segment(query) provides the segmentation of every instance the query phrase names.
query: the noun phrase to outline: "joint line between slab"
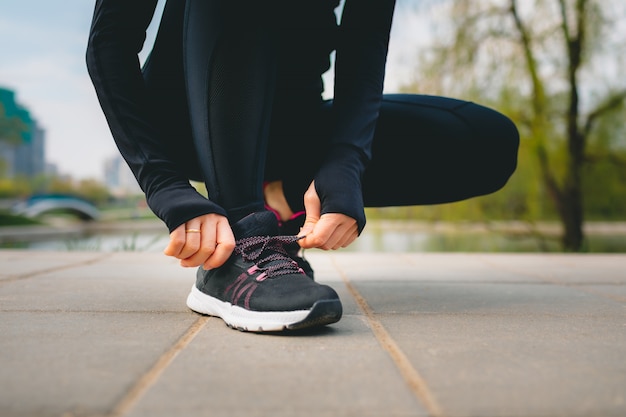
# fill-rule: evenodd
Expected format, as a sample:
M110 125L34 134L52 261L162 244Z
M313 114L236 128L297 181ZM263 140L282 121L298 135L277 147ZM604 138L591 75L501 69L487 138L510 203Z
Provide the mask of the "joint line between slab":
M364 314L374 335L383 349L388 353L413 394L429 413L432 417L440 417L444 416L442 409L431 392L425 380L414 367L392 337L391 337L382 324L375 316L375 314L365 299L354 286L341 268L337 263L333 256L331 261L339 273L344 283L349 291Z
M40 270L31 271L15 275L9 276L0 280L0 285L7 283L16 281L24 279L32 278L49 273L61 271L83 266L94 264L99 262L104 259L109 257L112 255L107 253L107 254L83 261Z
M152 385L154 385L161 375L173 361L177 355L189 345L195 337L202 329L211 317L203 316L197 319L174 345L162 355L158 359L155 363L131 388L107 416L108 417L121 417L133 408Z

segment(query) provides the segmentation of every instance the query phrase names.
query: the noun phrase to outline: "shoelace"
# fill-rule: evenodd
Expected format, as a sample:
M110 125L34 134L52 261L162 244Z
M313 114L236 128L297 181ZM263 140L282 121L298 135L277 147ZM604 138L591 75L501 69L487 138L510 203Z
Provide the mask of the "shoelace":
M254 236L236 241L235 252L241 255L245 261L255 263L255 267L253 267L248 272L253 273L259 270L263 273L257 277L257 281L261 281L267 278L290 274L304 273L297 263L290 256L285 248L285 246L298 241L302 237L294 236Z

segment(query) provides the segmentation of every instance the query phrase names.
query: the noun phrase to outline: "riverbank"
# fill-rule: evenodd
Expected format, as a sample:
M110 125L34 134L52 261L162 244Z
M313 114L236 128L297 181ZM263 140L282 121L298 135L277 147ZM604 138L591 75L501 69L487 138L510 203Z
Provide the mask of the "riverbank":
M107 222L75 222L64 219L60 219L49 224L41 225L9 226L0 227L0 244L26 242L30 242L42 240L73 239L89 235L97 234L118 233L122 232L127 233L167 233L167 230L161 221L157 220L134 220Z
M359 252L558 252L561 227L557 222L545 222L531 223L515 221L478 223L472 222L430 222L387 220L370 220L361 236L347 251ZM167 240L168 232L164 225L157 219L87 222L77 222L66 219L56 219L47 225L0 227L0 247L9 248L59 250L91 250L110 251L127 250L160 251ZM589 245L587 252L626 252L626 222L589 222L584 226Z

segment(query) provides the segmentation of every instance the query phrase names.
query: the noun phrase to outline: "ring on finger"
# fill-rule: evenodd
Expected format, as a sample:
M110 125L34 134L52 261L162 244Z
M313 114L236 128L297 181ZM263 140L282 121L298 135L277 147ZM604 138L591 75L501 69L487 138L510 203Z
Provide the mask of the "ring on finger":
M198 229L186 229L185 232L188 233L199 233L202 231Z

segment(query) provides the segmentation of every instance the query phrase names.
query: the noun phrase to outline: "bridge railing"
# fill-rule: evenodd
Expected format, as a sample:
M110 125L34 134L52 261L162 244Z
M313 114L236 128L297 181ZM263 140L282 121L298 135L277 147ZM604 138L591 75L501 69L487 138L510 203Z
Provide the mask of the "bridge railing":
M56 211L68 212L84 220L96 220L100 219L101 215L100 211L91 203L83 199L74 196L52 195L38 195L29 198L14 205L12 209L13 213L32 218L37 217L45 213Z

